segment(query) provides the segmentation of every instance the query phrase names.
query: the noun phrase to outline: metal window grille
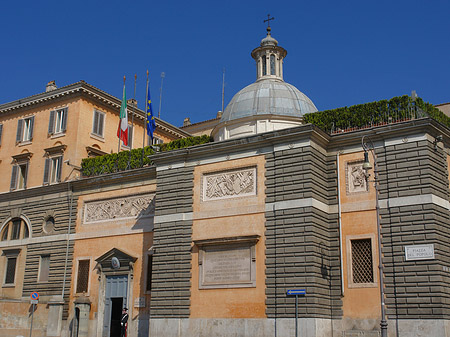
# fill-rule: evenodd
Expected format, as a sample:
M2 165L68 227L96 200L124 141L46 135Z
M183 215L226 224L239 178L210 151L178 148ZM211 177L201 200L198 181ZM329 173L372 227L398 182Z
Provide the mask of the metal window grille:
M352 264L352 269L353 283L374 283L373 267L372 250L371 239L359 239L357 240L351 240Z
M87 292L88 290L89 273L89 269L90 261L88 260L80 260L78 264L78 268L77 285L76 292L79 293Z

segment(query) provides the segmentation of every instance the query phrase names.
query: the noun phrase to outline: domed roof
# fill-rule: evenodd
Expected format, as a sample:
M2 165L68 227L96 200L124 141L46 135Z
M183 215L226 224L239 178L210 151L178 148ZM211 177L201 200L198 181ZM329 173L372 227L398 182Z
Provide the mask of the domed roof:
M277 115L293 117L302 117L304 114L317 111L317 109L311 100L294 86L278 79L268 78L261 79L249 85L241 90L234 96L222 115L221 122L231 121L245 117L259 115Z
M270 32L269 32L266 37L262 39L260 45L263 46L276 46L278 45L278 41L270 35Z

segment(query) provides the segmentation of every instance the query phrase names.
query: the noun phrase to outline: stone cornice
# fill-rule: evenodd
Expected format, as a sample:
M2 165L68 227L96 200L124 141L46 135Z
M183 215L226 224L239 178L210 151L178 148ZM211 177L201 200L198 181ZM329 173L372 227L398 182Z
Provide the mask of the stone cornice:
M41 104L45 104L57 99L68 97L75 95L80 95L87 97L115 110L119 113L121 104L121 100L83 81L81 81L50 91L38 94L0 105L0 115L14 112L21 109L26 109ZM191 136L189 133L174 126L158 118L155 118L157 127L163 132L168 133L174 136L182 138ZM129 112L133 113L135 118L143 124L146 119L145 112L137 107L129 106Z
M0 193L0 204L4 202L11 204L26 202L33 202L58 196L61 198L66 198L69 191L73 191L76 195L80 194L89 193L93 190L97 192L101 188L102 190L115 189L119 187L127 188L133 185L142 186L144 181L156 180L156 172L155 167L145 167L143 168L108 174L94 177L82 178L77 180L61 182L57 184L35 187L22 190Z
M422 132L426 132L435 137L442 134L444 144L448 147L450 143L450 129L430 118L425 118L405 122L370 128L331 136L312 124L308 124L296 127L239 138L223 141L204 144L183 149L159 153L149 157L157 166L166 165L176 162L191 161L220 153L224 154L259 149L266 146L272 146L276 144L287 144L297 142L303 139L307 139L320 146L331 154L341 148L348 146L361 146L361 137L369 134L373 141L409 135Z
M329 150L332 150L349 146L361 145L361 140L362 136L366 135L370 136L371 140L375 142L379 140L403 136L420 133L428 133L434 137L441 135L443 136L443 142L448 148L450 144L450 129L435 120L431 118L422 118L403 122L384 125L345 133L335 134L330 137L331 141L329 146Z
M308 124L297 127L259 134L245 137L216 142L208 143L183 149L159 153L154 155L150 156L151 160L158 166L178 161L188 160L194 160L198 158L220 153L235 152L253 150L263 147L272 146L279 143L297 142L302 139L310 139L321 146L326 147L329 141L330 136L312 124Z

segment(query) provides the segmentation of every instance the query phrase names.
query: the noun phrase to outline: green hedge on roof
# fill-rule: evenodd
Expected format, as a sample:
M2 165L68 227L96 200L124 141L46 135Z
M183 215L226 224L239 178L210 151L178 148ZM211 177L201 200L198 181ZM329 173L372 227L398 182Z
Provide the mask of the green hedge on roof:
M394 97L389 100L385 100L334 109L305 114L304 117L304 122L314 124L325 131L330 132L334 130L345 129L351 127L360 128L365 126L388 122L390 118L395 121L411 118L412 115L414 118L427 117L427 115L450 128L450 118L431 104L423 101L420 97L413 101L411 97L404 95L405 96Z
M130 151L122 151L118 153L114 153L96 157L83 159L81 165L81 171L83 176L92 176L137 168L150 165L152 164L148 156L154 154L154 150L149 146L144 148L144 156L142 148L134 149ZM174 150L196 145L207 143L212 141L212 137L205 135L201 136L191 137L176 140L160 145L160 151L162 152Z

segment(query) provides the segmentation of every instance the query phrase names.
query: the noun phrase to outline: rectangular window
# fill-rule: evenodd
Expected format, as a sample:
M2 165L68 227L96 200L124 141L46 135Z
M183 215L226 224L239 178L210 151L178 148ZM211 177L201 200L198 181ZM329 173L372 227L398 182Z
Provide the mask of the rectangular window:
M2 134L3 124L0 124L0 146L1 144Z
M15 277L17 260L17 256L9 256L11 257L7 257L7 259L4 283L6 285L10 285L15 283Z
M61 181L61 174L62 168L63 156L57 156L55 157L47 158L45 162L44 173L44 184L50 184L57 183Z
M21 237L20 236L21 220L19 219L17 220L13 220L12 225L12 231L10 240L17 240Z
M362 238L358 237L347 241L350 245L349 264L350 272L349 287L368 287L375 286L376 279L375 279L373 251L371 238Z
M160 138L156 136L154 136L152 140L149 136L148 138L147 143L147 145L158 145L163 144L163 140Z
M66 129L67 123L67 114L68 108L65 108L56 110L50 112L49 126L48 131L49 134L55 134L64 133Z
M40 258L40 262L38 280L40 282L47 282L49 281L50 261L50 255L42 255Z
M77 280L76 293L87 293L88 291L89 274L90 264L90 260L79 260L78 263L78 271Z
M130 125L128 125L128 147L132 148L133 132L133 127Z
M153 256L154 255L151 254L147 255L147 264L146 283L146 291L151 291L152 275L152 268Z
M97 136L102 137L103 137L103 133L104 125L105 114L104 113L97 110L94 110L92 135L93 134Z
M17 143L24 142L28 142L32 140L33 136L34 120L34 116L26 118L22 119L19 119L16 137L16 141Z
M26 162L27 163L22 163L14 165L12 168L11 184L10 185L11 190L26 189L28 163Z

